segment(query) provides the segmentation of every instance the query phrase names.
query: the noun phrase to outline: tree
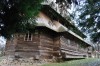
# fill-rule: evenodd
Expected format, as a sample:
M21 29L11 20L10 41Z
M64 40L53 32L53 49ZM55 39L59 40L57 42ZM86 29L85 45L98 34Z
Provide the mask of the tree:
M0 0L0 34L5 37L8 38L10 38L14 33L23 32L31 31L31 29L33 29L36 23L35 22L35 17L38 13L40 10L41 6L41 2L45 1L43 0ZM63 7L68 7L68 3L69 4L73 3L78 4L77 1L78 0L56 0L56 3L60 5L61 5L61 9Z
M38 13L40 9L41 5L41 2L44 0L0 0L0 34L5 37L7 38L11 37L11 35L17 32L23 32L29 30L30 27L28 27L32 24L31 23L33 23L32 25L36 24L35 23L35 17ZM27 20L31 20L31 22L30 24L30 22Z
M88 33L89 33L90 37L91 35L91 40L94 42L100 42L100 0L85 0L85 2L80 6L79 6L77 10L78 10L78 12L82 13L78 16L80 16L78 20L78 24L81 28L83 32L84 31ZM81 3L82 3L82 2L81 1Z

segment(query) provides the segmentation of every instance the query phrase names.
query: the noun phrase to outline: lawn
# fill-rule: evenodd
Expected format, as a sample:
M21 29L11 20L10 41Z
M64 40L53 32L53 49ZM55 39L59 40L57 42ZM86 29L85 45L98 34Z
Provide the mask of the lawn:
M2 59L2 57L0 57L0 62Z
M45 64L41 66L82 66L82 65L90 62L90 63L99 59L88 58L90 59L86 59L76 60L68 61L59 63L55 63Z

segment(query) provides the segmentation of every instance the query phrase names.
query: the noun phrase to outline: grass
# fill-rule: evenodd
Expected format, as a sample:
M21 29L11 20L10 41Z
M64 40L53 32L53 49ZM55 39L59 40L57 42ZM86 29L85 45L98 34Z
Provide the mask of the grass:
M0 55L0 63L2 59L3 59Z
M95 61L98 59L88 58L90 59L86 59L76 60L68 61L60 63L55 63L45 64L41 66L80 66L85 63Z

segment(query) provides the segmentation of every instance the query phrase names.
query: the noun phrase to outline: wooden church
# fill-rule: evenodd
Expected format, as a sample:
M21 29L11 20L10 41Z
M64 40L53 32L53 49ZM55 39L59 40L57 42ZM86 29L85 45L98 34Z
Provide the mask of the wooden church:
M42 9L38 15L37 19L36 20L37 26L33 30L32 32L22 33L16 33L12 39L8 40L7 41L5 52L5 55L14 57L27 58L33 57L34 59L41 60L46 59L48 60L58 59L77 58L82 58L91 57L91 52L90 48L92 47L91 45L85 42L83 38L85 37L85 35L81 33L77 28L76 30L76 27L64 18L48 5L44 5Z

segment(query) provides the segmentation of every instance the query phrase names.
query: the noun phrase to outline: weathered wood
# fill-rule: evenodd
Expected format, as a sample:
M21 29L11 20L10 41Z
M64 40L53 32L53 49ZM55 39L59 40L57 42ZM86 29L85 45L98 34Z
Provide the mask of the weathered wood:
M19 37L17 37L17 41L14 41L18 44L13 44L11 45L12 42L10 41L8 41L8 45L7 43L6 47L9 47L5 49L8 50L8 54L10 52L10 54L12 54L11 51L12 52L16 51L15 52L15 56L18 55L21 57L35 57L36 55L40 56L40 59L50 59L50 56L52 60L54 56L58 58L62 55L63 57L62 53L65 53L65 56L68 58L72 57L75 58L75 57L78 58L85 57L86 53L87 55L87 50L83 48L80 48L78 44L78 43L75 42L63 36L58 35L58 36L53 37L53 36L44 32L41 32L43 33L39 33L37 36L37 34L33 34L32 37L32 41L25 41L24 38L24 34L23 34ZM13 49L14 51L12 51ZM13 52L13 56L14 54ZM14 46L16 47L13 47ZM12 47L14 48L11 48ZM30 53L32 54L29 54Z
M6 53L7 51L6 55L20 56L20 57L24 58L28 57L32 57L36 58L34 57L38 56L38 58L42 60L43 59L53 59L54 57L57 58L62 58L60 57L69 58L79 58L86 57L87 53L88 55L87 51L89 50L85 49L88 47L85 48L80 46L81 44L81 40L77 38L73 35L72 35L67 32L61 32L61 33L54 31L47 27L43 26L37 26L39 27L35 27L35 28L31 34L32 38L31 36L31 40L27 40L26 39L26 34L24 33L16 34L12 40L7 40L6 49ZM46 18L44 19L48 18L47 21L50 20L47 16L43 18ZM58 22L59 24L59 21L55 21L53 22ZM59 27L59 25L55 25L56 28L56 26ZM29 37L27 38L29 39Z
M71 58L73 55L74 59L77 55L78 59L80 57L81 58L82 57L86 57L87 53L86 52L87 50L83 48L79 48L77 44L79 44L74 42L75 41L70 40L70 45L69 42L66 40L69 40L64 37L62 37L60 38L61 42L61 52L66 54L64 55L68 57L66 58ZM79 50L78 51L78 49L79 49ZM67 56L68 55L70 56ZM74 58L74 56L75 56L75 57ZM78 56L79 56L79 57L78 58Z
M42 33L40 35L40 52L41 58L42 58L46 59L44 58L49 59L51 58L52 60L52 56L53 54L52 55L53 47L54 44L53 43L53 38L54 37L50 36L50 34Z

